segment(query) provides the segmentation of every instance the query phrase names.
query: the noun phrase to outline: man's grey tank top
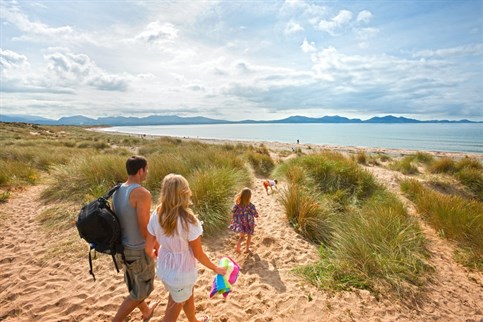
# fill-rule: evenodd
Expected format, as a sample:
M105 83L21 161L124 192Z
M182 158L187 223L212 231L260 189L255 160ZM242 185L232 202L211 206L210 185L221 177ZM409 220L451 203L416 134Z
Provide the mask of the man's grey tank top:
M141 186L138 184L129 184L123 183L120 187L114 194L112 200L116 214L120 220L122 241L124 248L136 250L144 249L145 244L145 240L140 233L136 209L130 206L129 199L130 193L136 188Z

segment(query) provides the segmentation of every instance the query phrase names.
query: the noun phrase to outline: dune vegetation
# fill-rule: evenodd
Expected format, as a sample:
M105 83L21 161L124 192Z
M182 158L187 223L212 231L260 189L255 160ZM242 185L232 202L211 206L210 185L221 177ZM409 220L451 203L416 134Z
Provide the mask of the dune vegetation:
M141 154L149 159L149 175L145 185L152 192L154 205L157 201L161 180L167 173L178 173L184 175L190 183L193 194L193 208L205 225L205 230L208 235L226 228L230 218L226 215L238 190L251 184L249 165L255 161L261 164L274 164L266 153L258 153L253 147L226 145L209 145L196 142L184 142L178 139L164 138L149 140L131 136L103 134L76 127L59 127L1 123L1 144L5 147L0 153L0 164L3 170L0 179L0 193L6 201L11 190L34 184L45 183L47 187L42 194L42 198L47 204L66 203L78 210L85 203L104 194L111 186L126 179L124 160L132 154ZM73 225L72 216L61 216L61 209L49 211L48 216L69 222L72 229ZM44 218L41 222L51 222Z
M328 289L344 289L359 288L368 289L378 294L389 290L403 297L414 299L418 289L424 282L431 269L426 260L428 254L425 247L425 240L415 219L408 215L404 207L398 199L378 184L370 173L363 169L354 161L338 153L325 152L304 156L281 164L277 169L277 174L285 177L289 184L281 197L289 222L305 237L320 245L320 262L296 269L310 281L320 287Z
M434 190L413 179L402 181L401 186L402 191L413 201L421 214L440 235L451 240L456 241L459 246L456 255L458 260L468 267L474 268L481 271L483 267L483 204L481 201L468 199L460 196L441 193Z

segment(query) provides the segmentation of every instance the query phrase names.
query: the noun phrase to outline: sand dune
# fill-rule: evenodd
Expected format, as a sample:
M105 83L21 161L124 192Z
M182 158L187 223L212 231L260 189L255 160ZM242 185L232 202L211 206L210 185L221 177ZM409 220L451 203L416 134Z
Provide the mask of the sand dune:
M469 272L452 259L453 246L421 221L424 232L429 242L429 248L432 256L430 262L435 268L434 280L430 282L424 296L418 304L410 305L383 296L377 299L367 291L339 292L328 292L319 290L291 272L294 267L316 261L318 257L316 245L308 242L294 232L287 222L282 208L277 199L279 191L267 196L261 184L261 179L255 179L253 202L257 207L260 214L253 240L252 253L236 255L234 251L236 236L227 229L223 235L204 239L205 248L210 257L216 261L224 255L230 256L240 264L241 272L232 292L225 301L221 295L209 298L213 273L199 265L200 275L195 290L197 312L211 316L213 321L453 321L481 321L483 317L483 274ZM0 321L109 321L127 292L120 273L116 273L109 256L102 255L95 261L96 283L89 274L87 258L80 259L68 254L61 256L50 255L50 243L77 233L74 228L65 232L47 233L34 218L46 207L38 199L43 186L39 185L14 193L7 203L0 205L0 252ZM149 300L162 300L151 321L161 321L167 302L167 295L160 280L155 281L155 290ZM396 179L401 174L377 167L370 167L376 178L398 194ZM134 311L128 321L142 321L140 311ZM414 216L419 216L409 201L403 199ZM188 321L182 312L179 321Z

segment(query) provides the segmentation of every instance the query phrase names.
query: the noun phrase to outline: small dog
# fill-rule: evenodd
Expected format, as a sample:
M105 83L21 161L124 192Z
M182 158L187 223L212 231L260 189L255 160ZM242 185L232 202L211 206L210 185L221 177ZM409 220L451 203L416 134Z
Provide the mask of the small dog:
M271 187L275 187L276 189L278 181L276 179L274 180L268 179L264 181L263 180L263 185L267 193L268 196L269 192L268 194L268 188L270 188L271 192L273 192L273 188Z

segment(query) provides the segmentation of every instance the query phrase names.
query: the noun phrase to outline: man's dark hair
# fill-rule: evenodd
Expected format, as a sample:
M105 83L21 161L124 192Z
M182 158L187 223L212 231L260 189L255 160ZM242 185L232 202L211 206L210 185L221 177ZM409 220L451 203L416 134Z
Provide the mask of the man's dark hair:
M147 159L141 156L132 156L127 159L126 164L126 168L128 175L136 175L139 170L140 169L144 169L147 165Z

